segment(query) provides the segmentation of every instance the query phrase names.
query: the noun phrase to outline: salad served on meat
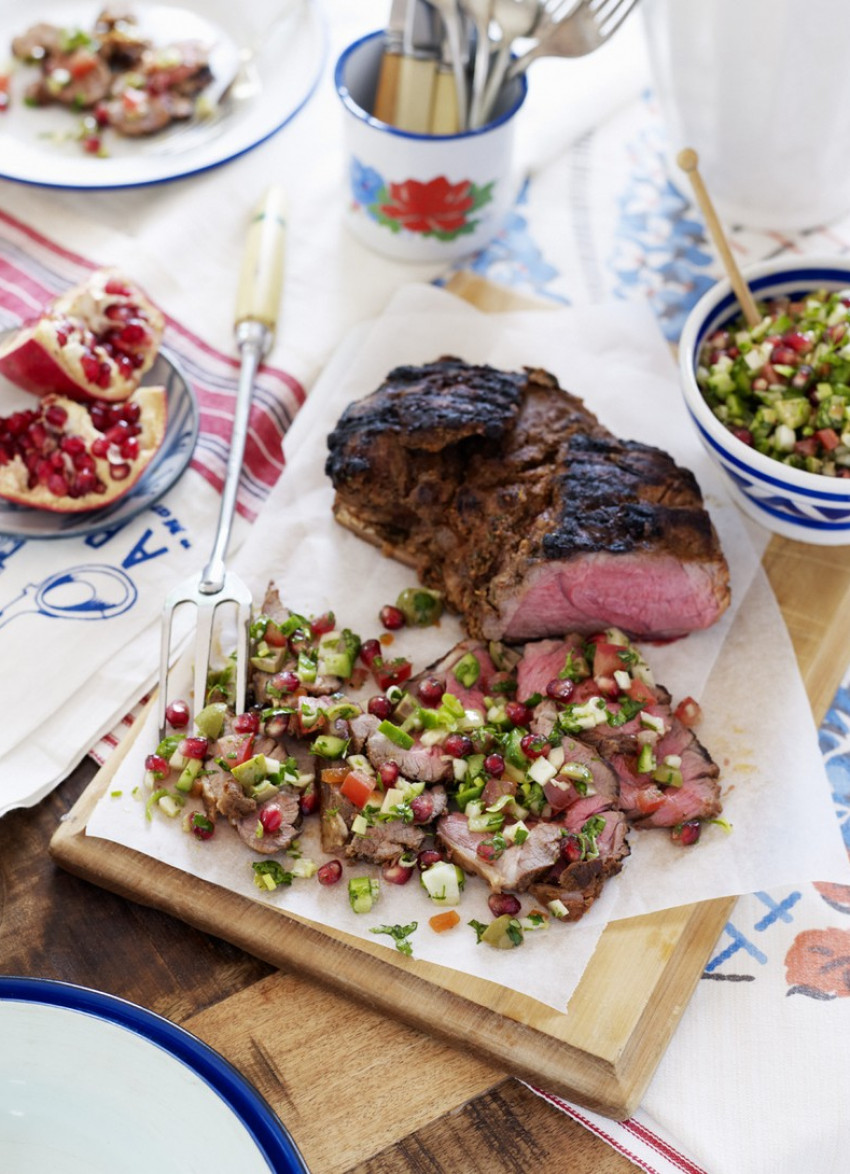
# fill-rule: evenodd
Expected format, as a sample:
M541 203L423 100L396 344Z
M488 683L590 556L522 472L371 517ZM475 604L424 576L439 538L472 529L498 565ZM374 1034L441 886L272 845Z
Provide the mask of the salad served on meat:
M119 2L104 7L91 30L39 22L12 40L12 53L17 62L38 67L39 75L26 89L24 100L30 106L61 105L83 116L79 137L83 149L93 154L105 154L103 133L107 128L122 136L134 138L153 134L196 114L198 97L213 79L209 63L209 47L193 39L158 46L144 36L130 7Z
M466 878L476 876L489 888L490 925L473 922L480 939L499 947L519 945L525 932L555 920L578 921L628 857L630 829L666 829L681 845L695 844L706 821L716 821L721 809L718 768L692 730L700 709L690 698L675 706L636 646L618 628L534 640L515 646L468 637L419 674L404 655L390 655L394 634L363 640L330 613L312 618L288 611L271 586L252 627L251 707L237 715L228 703L228 673L214 675L191 734L189 706L173 701L166 714L172 730L146 761L147 811L179 819L185 831L207 841L223 826L254 854L255 883L266 890L310 876L327 886L344 880L354 912L371 912L384 884L416 883L424 902L445 908L437 917L440 930L457 923ZM411 588L380 613L385 629L435 622L442 599L428 588ZM322 859L306 859L298 842L308 820L319 822ZM410 927L390 927L403 949Z

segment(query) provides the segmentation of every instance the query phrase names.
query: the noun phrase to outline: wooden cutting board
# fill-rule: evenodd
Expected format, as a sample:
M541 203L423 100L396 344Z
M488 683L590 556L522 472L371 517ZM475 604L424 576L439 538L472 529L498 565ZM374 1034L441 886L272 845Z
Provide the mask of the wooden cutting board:
M134 736L133 730L91 783L51 841L51 854L67 870L139 903L158 908L287 970L294 970L461 1049L469 1049L504 1070L605 1115L623 1119L634 1111L675 1029L735 902L722 899L613 923L604 931L593 957L564 1011L554 1010L496 984L394 953L333 930L317 928L292 915L215 887L122 846L86 835L86 822ZM765 555L765 566L788 626L816 721L820 721L832 699L850 655L850 548L815 548L774 537ZM457 284L454 291L486 309L504 309L517 305L510 295L470 277Z

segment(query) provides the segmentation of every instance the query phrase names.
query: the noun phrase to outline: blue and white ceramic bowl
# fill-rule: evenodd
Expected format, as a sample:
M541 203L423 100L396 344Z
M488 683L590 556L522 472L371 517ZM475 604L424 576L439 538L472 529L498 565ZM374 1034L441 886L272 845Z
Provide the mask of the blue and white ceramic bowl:
M700 346L707 335L739 315L739 305L727 279L708 290L691 311L682 333L679 348L680 376L686 407L709 456L725 474L732 497L746 514L775 533L813 545L850 545L850 479L836 478L792 468L751 448L731 434L714 415L700 392L695 375ZM757 301L780 295L798 296L816 289L850 289L850 259L803 257L778 259L750 266L744 275Z

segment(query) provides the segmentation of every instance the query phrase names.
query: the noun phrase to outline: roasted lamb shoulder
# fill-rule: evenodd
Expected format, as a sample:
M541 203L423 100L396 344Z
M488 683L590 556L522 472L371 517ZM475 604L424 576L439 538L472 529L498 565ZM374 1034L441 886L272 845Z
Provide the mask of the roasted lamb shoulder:
M591 632L614 624L637 638L673 638L714 624L729 604L728 568L695 478L658 448L614 437L583 404L545 371L505 372L447 357L425 366L395 368L375 392L348 406L328 438L327 472L335 489L334 513L339 522L414 569L425 584L441 591L473 637L514 642L572 631Z

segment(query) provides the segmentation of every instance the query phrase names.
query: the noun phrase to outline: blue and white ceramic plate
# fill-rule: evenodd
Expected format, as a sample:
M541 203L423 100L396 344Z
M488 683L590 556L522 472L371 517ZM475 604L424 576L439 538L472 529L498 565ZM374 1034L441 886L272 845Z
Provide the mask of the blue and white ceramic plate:
M39 979L3 977L0 983L0 1169L6 1171L49 1170L72 1174L187 1174L192 1171L213 1174L310 1174L292 1137L257 1090L217 1052L171 1022L124 1000L74 985Z
M271 137L303 109L316 88L326 57L326 29L315 0L278 0L274 3L235 4L230 0L134 0L131 6L143 34L159 47L183 39L197 39L209 47L213 80L206 94L214 100L216 86L236 79L219 104L214 101L215 115L190 124L178 124L156 135L130 139L108 131L103 137L104 157L85 152L80 142L81 116L57 105L32 109L23 99L28 83L38 75L35 67L17 64L12 72L11 103L3 115L3 146L0 155L0 176L28 183L71 189L111 189L155 184L191 175L230 161ZM34 6L0 5L0 64L11 57L11 40L37 21L90 30L103 6L101 0L40 0Z
M161 351L143 382L148 385L164 386L166 390L168 415L163 443L150 465L130 492L110 506L77 514L64 514L22 506L0 499L0 535L33 539L48 539L77 537L118 527L126 523L165 494L184 472L192 456L199 430L199 415L194 393L175 361ZM0 385L10 386L0 379Z

